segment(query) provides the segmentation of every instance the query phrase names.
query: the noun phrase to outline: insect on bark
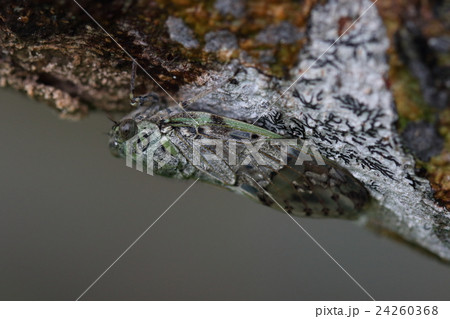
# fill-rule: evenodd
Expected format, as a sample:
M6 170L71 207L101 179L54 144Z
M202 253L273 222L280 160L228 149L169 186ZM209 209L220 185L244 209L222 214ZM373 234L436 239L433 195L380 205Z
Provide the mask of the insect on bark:
M178 107L165 107L154 94L134 98L133 94L135 67L133 67L131 86L131 104L137 108L114 125L110 132L109 146L112 154L148 168L155 174L180 179L191 179L198 178L202 181L220 186L239 194L245 195L265 205L278 209L282 206L285 211L296 216L329 217L354 219L361 215L361 210L370 200L369 194L362 184L345 169L329 159L320 156L318 151L296 139L289 139L265 128L229 118L205 112L187 112Z

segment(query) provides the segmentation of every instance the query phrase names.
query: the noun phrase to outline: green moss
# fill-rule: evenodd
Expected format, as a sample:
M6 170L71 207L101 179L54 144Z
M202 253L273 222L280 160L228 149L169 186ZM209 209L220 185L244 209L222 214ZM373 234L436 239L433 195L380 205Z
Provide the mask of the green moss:
M393 82L392 88L397 106L398 115L399 115L398 127L399 131L403 131L407 124L412 121L424 120L425 121L432 122L435 116L435 112L429 104L425 103L418 79L414 77L406 66L402 65L395 67L391 74L391 78Z

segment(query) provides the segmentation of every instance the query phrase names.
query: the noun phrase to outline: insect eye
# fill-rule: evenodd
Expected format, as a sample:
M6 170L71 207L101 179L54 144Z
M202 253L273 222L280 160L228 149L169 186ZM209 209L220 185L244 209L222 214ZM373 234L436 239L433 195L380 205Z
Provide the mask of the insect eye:
M127 140L134 136L137 132L138 128L136 123L135 121L131 119L127 119L127 120L122 121L119 126L119 130L121 138L125 140Z

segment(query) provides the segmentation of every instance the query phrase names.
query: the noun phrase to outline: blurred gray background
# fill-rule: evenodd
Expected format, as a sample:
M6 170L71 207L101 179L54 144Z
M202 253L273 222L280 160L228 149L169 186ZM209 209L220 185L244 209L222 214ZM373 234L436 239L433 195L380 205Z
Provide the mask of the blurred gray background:
M125 162L110 156L106 133L112 125L104 114L93 114L85 120L74 122L60 120L46 105L32 101L25 96L7 89L0 89L1 116L0 121L1 157L0 162L0 300L74 300L170 205L192 182L152 177L125 166ZM81 300L368 300L368 296L285 215L227 191L198 182L178 203L174 205L136 245L118 261ZM377 235L348 221L297 219L361 285L377 300L450 300L450 267L411 248Z

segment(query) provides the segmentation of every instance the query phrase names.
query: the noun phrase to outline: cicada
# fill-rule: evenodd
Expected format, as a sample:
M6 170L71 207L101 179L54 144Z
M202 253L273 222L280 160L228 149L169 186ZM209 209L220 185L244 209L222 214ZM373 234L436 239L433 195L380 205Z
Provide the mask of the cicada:
M263 204L296 216L327 217L354 219L361 215L362 208L369 202L369 194L362 184L350 174L350 172L336 163L324 157L318 160L310 150L304 150L301 144L296 145L296 139L287 141L285 137L264 128L241 121L204 112L186 112L173 107L168 107L161 110L153 106L139 108L115 124L111 130L109 144L111 152L116 156L126 158L128 163L132 162L137 166L151 166L151 172L159 175L181 179L196 179L223 187L236 193L244 195Z

